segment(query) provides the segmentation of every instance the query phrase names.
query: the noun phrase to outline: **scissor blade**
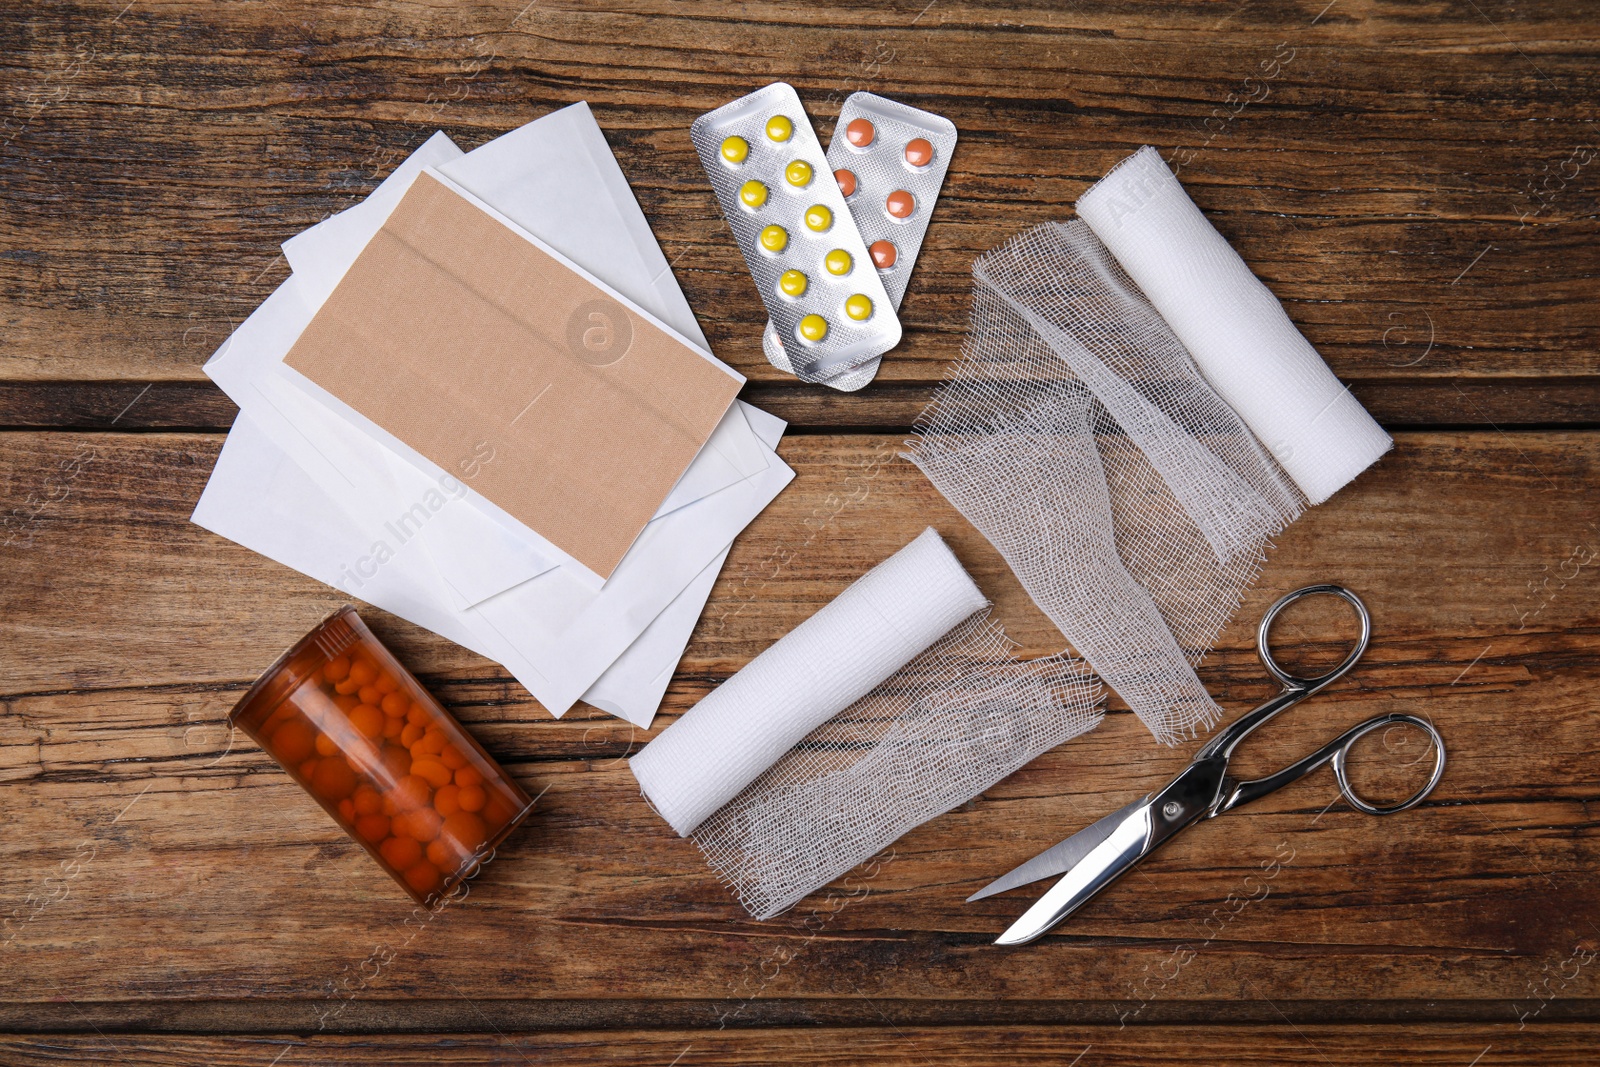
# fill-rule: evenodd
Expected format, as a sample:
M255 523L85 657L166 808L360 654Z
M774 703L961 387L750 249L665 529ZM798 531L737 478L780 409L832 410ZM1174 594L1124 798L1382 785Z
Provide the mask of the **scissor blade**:
M1150 849L1152 824L1151 801L1145 800L1138 803L1107 836L1076 864L1042 897L996 940L998 945L1022 945L1037 939L1071 914L1145 855Z
M1000 937L996 944L1023 944L1035 939L1062 921L1160 844L1194 822L1212 814L1226 782L1228 760L1225 755L1196 760L1164 788L1136 805L1112 831Z
M1070 869L1099 844L1136 808L1145 802L1145 798L1141 798L1108 815L1015 868L967 898L967 902L972 902L1046 878L1062 874Z

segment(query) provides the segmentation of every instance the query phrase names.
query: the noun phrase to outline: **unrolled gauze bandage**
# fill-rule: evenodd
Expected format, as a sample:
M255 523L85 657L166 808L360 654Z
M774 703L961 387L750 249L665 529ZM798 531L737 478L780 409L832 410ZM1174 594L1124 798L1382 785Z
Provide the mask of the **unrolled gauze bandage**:
M904 548L866 574L824 608L772 646L689 711L629 762L646 797L679 835L687 836L815 729L863 697L963 621L986 606L987 601L936 532L930 527Z
M1153 304L1219 395L1234 409L1313 504L1320 504L1386 452L1393 442L1332 373L1320 356L1290 321L1281 304L1195 206L1155 149L1147 146L1125 160L1079 198L1076 210Z

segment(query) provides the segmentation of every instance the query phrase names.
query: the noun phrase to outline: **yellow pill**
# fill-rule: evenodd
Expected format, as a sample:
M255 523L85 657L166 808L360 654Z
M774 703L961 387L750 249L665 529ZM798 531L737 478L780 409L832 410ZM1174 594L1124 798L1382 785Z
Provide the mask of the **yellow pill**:
M780 252L787 246L787 232L783 227L776 225L769 225L760 232L759 240L763 248L771 252Z
M790 119L782 115L776 115L769 119L766 125L766 134L771 141L782 142L788 141L793 132L793 125Z
M868 318L872 312L872 302L868 297L862 294L854 294L847 298L844 305L846 313L852 320L862 321Z
M748 157L749 146L746 140L737 136L730 136L723 141L720 147L720 152L723 159L732 164L740 164Z
M798 298L806 292L808 285L808 280L805 274L797 270L791 269L784 272L779 279L779 288L785 295Z
M740 187L739 196L742 202L751 209L758 209L766 203L768 196L768 189L762 182L755 180L749 180Z
M804 219L806 227L815 232L825 231L831 226L832 218L831 211L824 205L812 205L805 213Z
M813 313L802 317L798 327L798 331L802 339L811 342L820 342L826 337L828 330L827 321L820 316Z
M809 184L813 175L812 167L803 160L796 160L789 163L785 170L785 179L791 185L797 187L803 187Z
M835 249L828 252L824 258L824 264L827 271L832 275L841 276L850 272L852 265L852 260L849 253L841 249Z

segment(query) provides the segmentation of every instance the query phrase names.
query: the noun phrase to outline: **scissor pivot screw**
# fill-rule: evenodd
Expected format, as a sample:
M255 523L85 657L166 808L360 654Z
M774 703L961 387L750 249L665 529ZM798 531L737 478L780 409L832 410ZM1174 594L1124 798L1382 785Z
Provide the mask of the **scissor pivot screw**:
M1162 810L1164 815L1168 818L1175 818L1181 813L1183 809L1181 804L1176 801L1169 801L1164 806Z

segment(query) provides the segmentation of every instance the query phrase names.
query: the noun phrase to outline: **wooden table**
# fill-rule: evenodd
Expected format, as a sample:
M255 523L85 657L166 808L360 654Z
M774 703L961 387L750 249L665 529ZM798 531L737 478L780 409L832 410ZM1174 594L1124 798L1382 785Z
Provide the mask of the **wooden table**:
M1600 255L1596 16L1552 2L1005 4L943 0L841 5L484 0L356 5L145 0L42 5L9 1L1 18L0 489L6 514L0 618L0 900L10 917L0 952L0 1062L662 1064L1593 1063L1600 1036L1596 684L1600 679ZM373 609L373 627L543 802L463 906L420 921L381 873L258 749L221 726L225 712L278 651L345 598L186 522L235 413L200 364L287 273L278 242L360 197L437 127L468 148L577 99L591 104L718 354L752 378L746 396L794 423L780 451L799 477L737 543L657 721L666 723L926 524L943 530L1029 656L1062 645L994 552L895 451L963 337L973 255L1034 223L1068 217L1085 186L1142 143L1181 163L1184 185L1397 442L1390 457L1288 530L1202 678L1230 711L1266 694L1248 626L1277 593L1315 580L1343 581L1369 599L1377 632L1363 669L1249 750L1261 770L1295 757L1337 725L1389 710L1426 711L1451 745L1445 780L1420 810L1376 821L1336 803L1324 773L1179 840L1049 938L1021 952L988 944L1022 906L1016 895L962 904L986 879L1174 774L1195 746L1164 749L1115 701L1104 725L900 841L873 865L773 922L755 923L642 801L622 759L648 736L585 706L554 722L500 667ZM689 146L694 116L776 78L794 83L825 138L844 95L868 88L950 116L963 138L905 304L906 337L871 388L851 397L793 383L760 357L761 307Z

